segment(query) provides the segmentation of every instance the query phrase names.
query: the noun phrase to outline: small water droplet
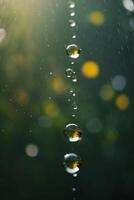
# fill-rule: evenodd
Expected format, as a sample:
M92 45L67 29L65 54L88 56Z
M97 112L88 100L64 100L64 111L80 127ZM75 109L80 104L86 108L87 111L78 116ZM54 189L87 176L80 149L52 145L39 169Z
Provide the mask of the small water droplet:
M77 174L73 174L73 177L77 177Z
M73 69L69 68L67 69L66 70L66 74L67 78L72 78L72 80L75 76L75 71L74 73Z
M72 20L69 20L70 27L75 27L76 26L76 22L75 21L71 19Z
M71 62L71 65L74 65L75 62Z
M68 102L72 101L70 100L72 99L68 99Z
M69 92L72 93L73 93L73 88L71 88Z
M53 75L53 73L51 72L48 74Z
M66 52L69 57L73 59L77 59L80 55L81 51L79 47L75 44L71 44L66 47Z
M75 8L75 3L73 1L69 1L69 8Z
M77 82L77 78L75 76L72 80L74 83Z
M64 130L64 134L65 136L69 141L70 142L77 142L81 140L82 138L82 131L76 124L70 123L67 125L66 126Z
M75 117L77 115L73 114L72 113L72 117Z
M71 11L70 14L71 17L74 17L75 16L75 12L73 11Z
M76 37L76 35L73 35L72 38L75 39Z
M77 154L73 153L69 153L64 156L64 160L63 164L66 172L70 174L74 174L78 172L80 169L81 163L81 159Z
M77 96L76 95L76 93L73 93L73 97Z

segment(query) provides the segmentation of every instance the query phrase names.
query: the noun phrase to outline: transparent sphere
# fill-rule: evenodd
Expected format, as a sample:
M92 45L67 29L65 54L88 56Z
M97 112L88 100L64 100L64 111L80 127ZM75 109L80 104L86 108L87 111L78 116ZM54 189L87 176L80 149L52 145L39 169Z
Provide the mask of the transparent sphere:
M82 130L75 124L71 123L67 125L66 126L64 130L64 134L65 136L69 141L70 142L76 142L81 140L82 138Z
M76 174L80 169L81 163L81 159L77 154L73 153L67 153L69 154L65 154L63 164L66 172L70 174Z
M69 57L73 59L76 59L80 56L81 50L76 44L71 44L66 47L66 52Z
M75 75L76 73L72 70L74 69L68 68L66 70L66 74L67 78L73 78Z

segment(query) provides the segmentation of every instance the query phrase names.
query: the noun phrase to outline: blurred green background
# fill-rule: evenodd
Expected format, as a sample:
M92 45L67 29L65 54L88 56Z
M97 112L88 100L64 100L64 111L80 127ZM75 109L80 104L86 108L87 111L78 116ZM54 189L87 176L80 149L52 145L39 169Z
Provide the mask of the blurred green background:
M74 18L78 25L73 28L69 27L70 12L67 1L59 0L0 0L0 200L6 200L10 198L16 200L32 200L73 199L73 195L71 189L73 184L73 180L72 176L66 173L62 165L64 154L71 152L75 152L82 157L82 165L76 181L76 199L81 200L112 199L117 198L121 200L134 199L134 150L133 143L134 139L133 114L134 110L133 106L134 88L134 13L130 11L132 6L125 7L121 0L116 1L108 0L74 0L76 5L75 9L76 15ZM75 63L74 68L77 74L78 82L74 83L67 79L65 71L70 65L70 61L65 52L65 45L75 43L79 45L82 50L80 57ZM76 123L83 131L83 140L77 144L69 144L63 136L63 129L69 122ZM68 100L71 96L69 90L72 86L77 94L75 98L78 108L75 112L76 117L72 117L73 112L72 105ZM72 39L72 34L77 34L77 39Z

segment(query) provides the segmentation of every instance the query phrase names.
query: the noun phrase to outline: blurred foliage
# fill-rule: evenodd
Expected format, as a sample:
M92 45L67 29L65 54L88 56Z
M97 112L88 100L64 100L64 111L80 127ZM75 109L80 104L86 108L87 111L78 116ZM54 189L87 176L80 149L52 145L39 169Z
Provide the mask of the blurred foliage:
M78 25L72 29L69 26L68 22L70 18L67 1L59 0L0 0L0 115L0 200L6 200L13 197L14 200L59 199L71 199L73 195L71 191L73 180L71 176L65 172L62 166L62 161L65 153L74 151L80 155L82 159L82 166L79 174L76 180L76 200L88 199L95 200L101 198L109 200L115 198L127 200L134 198L134 178L133 117L133 93L134 89L133 82L134 72L133 68L134 42L134 15L123 7L122 1L98 0L74 0L76 4L76 14L75 19ZM76 62L74 68L77 74L78 82L74 83L67 79L65 71L70 66L70 60L67 56L65 50L66 44L77 43L82 50L81 56ZM70 121L77 124L84 130L83 139L80 143L73 146L67 142L63 135L63 129ZM69 90L73 87L77 96L75 97L78 108L74 113L72 107L72 97ZM125 79L126 84L118 81L113 83L115 75L121 75ZM77 35L76 39L72 38L73 33ZM72 117L73 113L77 117ZM32 154L28 152L32 150ZM118 84L124 84L124 86Z

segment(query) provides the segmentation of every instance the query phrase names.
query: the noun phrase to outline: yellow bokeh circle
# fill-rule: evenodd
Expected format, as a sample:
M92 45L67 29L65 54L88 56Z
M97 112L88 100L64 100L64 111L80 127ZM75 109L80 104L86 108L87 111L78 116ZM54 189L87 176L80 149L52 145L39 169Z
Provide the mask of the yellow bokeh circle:
M103 12L98 10L94 11L92 11L89 15L89 22L94 25L97 26L102 26L105 22L106 18L105 20L105 16Z
M100 93L100 97L105 101L109 101L113 99L111 98L113 98L115 93L114 92L114 91L111 86L112 85L107 84L105 86L104 84L101 88Z
M84 63L81 70L82 70L82 74L86 77L88 78L92 78L92 79L97 77L98 76L100 72L100 68L98 64L94 61L88 61Z
M127 95L123 94L120 95L116 98L116 102L115 102L118 109L122 110L126 110L128 107L130 103L130 101Z

